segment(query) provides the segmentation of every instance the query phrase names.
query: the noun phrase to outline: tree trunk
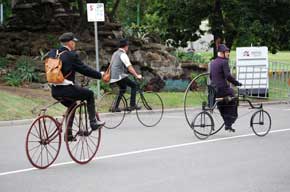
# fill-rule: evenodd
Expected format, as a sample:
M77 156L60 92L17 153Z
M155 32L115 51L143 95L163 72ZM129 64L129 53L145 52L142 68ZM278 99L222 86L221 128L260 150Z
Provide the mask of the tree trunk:
M213 54L215 59L217 56L217 46L221 43L223 42L223 33L224 23L221 6L221 0L215 0L214 4L213 13L211 16L211 23L212 33L214 37Z
M119 6L120 0L116 0L116 1L113 7L112 11L109 15L110 19L112 20L114 17L116 13Z

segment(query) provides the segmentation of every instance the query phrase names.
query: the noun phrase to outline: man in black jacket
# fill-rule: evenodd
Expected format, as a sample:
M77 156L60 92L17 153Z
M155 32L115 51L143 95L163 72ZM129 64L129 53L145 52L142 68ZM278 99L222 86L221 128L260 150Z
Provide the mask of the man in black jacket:
M86 76L97 79L101 79L102 75L101 73L86 65L80 60L78 56L75 52L76 43L78 40L72 32L62 34L59 38L62 46L58 49L51 50L48 55L48 57L55 57L57 51L61 53L60 58L62 62L62 68L61 70L65 78L64 82L57 84L52 84L52 95L55 99L60 100L63 105L69 108L74 105L77 100L87 100L87 108L90 122L90 126L92 130L96 130L102 127L105 123L96 119L96 114L94 98L94 93L90 90L86 88L75 85L75 72L78 72ZM72 140L72 133L68 131L68 140ZM68 126L71 126L72 121L71 119Z
M212 86L215 87L216 91L216 97L228 97L226 96L234 97L234 92L233 90L228 83L229 82L236 86L241 86L242 84L235 79L231 74L228 61L229 60L230 50L226 45L222 44L221 43L218 47L218 57L210 63L210 77ZM219 102L218 104L218 108L224 121L225 125L225 130L233 132L236 130L232 128L232 124L234 123L238 116L237 109L237 101L233 100L229 102Z

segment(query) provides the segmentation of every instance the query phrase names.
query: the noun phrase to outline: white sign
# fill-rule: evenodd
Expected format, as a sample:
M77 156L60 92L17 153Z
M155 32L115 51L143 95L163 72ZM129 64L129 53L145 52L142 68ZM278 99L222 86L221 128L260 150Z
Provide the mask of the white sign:
M269 82L268 71L269 66L268 57L268 47L239 47L236 51L237 76L237 80L244 85L239 89L242 91L248 90L251 95L259 96L263 95L264 97L268 95Z
M105 21L105 17L104 4L102 3L88 3L87 6L87 11L88 21L91 22L103 22Z

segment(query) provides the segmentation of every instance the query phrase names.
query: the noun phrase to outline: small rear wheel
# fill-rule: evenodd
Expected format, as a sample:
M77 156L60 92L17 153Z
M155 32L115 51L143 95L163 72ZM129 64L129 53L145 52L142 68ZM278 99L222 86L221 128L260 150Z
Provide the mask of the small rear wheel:
M46 115L37 117L31 125L26 137L26 154L31 164L35 167L40 169L44 169L50 166L56 159L59 153L61 145L61 139L60 125L53 117Z
M71 158L76 162L80 164L85 164L92 160L97 152L100 144L101 136L101 129L93 131L91 130L88 117L86 103L82 102L75 106L70 113L67 119L68 121L72 121L72 127L67 126L65 136L65 140L68 152ZM71 124L70 122L66 125Z
M264 136L268 134L271 128L271 118L268 112L267 112L262 109L260 110L255 112L252 116L250 121L250 125L254 133L258 136Z
M213 130L214 126L214 122L212 117L208 112L204 111L199 113L198 113L191 124L191 128L192 128L194 133L197 138L203 140L208 138L211 134Z

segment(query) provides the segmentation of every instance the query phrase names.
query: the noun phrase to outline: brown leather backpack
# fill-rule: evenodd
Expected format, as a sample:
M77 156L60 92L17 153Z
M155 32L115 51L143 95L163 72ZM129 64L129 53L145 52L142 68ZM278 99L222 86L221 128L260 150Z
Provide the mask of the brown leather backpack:
M110 68L111 64L110 64L102 77L103 82L105 83L109 83L111 78L111 72Z
M63 75L61 70L62 66L62 62L60 58L61 54L62 54L67 51L60 52L59 54L59 49L58 51L57 49L55 58L46 58L45 61L45 66L46 78L49 84L50 83L54 83L56 84L61 83L63 82L65 78Z

